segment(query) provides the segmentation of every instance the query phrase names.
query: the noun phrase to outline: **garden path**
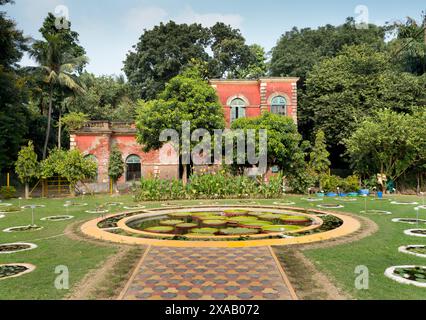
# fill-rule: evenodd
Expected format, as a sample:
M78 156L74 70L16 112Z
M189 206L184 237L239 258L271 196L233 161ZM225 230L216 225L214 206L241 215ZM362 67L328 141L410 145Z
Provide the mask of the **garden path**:
M150 246L141 259L135 271L121 294L119 299L130 300L249 300L293 300L297 298L291 285L270 247L242 248L184 248L158 247Z

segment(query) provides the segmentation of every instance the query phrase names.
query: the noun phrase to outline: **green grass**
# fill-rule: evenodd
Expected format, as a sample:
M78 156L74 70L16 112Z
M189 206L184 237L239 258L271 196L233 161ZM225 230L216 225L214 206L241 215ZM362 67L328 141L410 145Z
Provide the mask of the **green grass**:
M99 215L85 213L85 210L95 209L96 206L108 202L123 202L124 206L133 203L131 196L112 197L100 196L76 200L76 202L90 203L88 207L72 207L67 210L63 206L66 200L36 199L29 201L21 200L20 205L35 204L45 204L46 208L35 209L36 224L45 228L37 232L5 233L1 230L10 227L27 225L31 223L31 210L6 214L6 218L0 219L0 243L29 242L36 244L40 247L35 250L9 255L0 255L0 263L31 263L37 266L35 271L21 277L0 281L0 299L60 299L69 294L70 290L58 290L53 286L56 277L55 268L61 264L69 268L71 289L90 271L103 263L108 257L117 252L118 248L113 244L97 245L92 242L72 240L64 235L64 230L71 224L95 218ZM413 244L426 244L426 239L406 236L402 231L416 227L412 225L391 222L392 218L415 218L414 206L393 205L386 201L368 201L368 209L392 211L394 215L365 215L378 224L379 230L376 234L356 242L330 248L305 250L304 254L337 285L357 299L426 299L426 289L418 288L397 283L383 276L385 269L394 265L426 265L426 259L397 252L399 246ZM355 268L360 265L368 266L370 274L369 290L356 290L354 285L356 276ZM302 196L287 196L283 201L294 201L297 207L317 209L319 203L336 203L335 198L313 203L301 200ZM338 202L346 207L332 211L357 213L364 209L364 199L354 202ZM74 219L60 222L40 221L42 217L66 214L73 215ZM192 201L174 201L175 204L199 206L200 200ZM217 200L221 204L235 204L244 205L235 200ZM110 214L125 211L121 206L110 207ZM415 200L422 203L419 197L391 197L400 200ZM256 200L260 204L271 205L278 200ZM143 204L150 208L159 208L162 204L153 202ZM420 218L426 219L426 210L420 210ZM20 200L5 201L18 206Z

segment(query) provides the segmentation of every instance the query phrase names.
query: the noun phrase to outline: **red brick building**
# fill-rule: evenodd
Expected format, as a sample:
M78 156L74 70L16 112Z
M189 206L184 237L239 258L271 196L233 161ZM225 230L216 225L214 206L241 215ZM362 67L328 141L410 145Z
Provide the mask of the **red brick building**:
M95 121L88 124L83 128L71 135L71 148L77 148L85 155L98 163L98 174L95 180L86 183L90 188L98 192L109 190L108 163L111 148L115 145L121 150L125 163L125 175L120 179L119 184L120 189L128 188L132 183L142 177L155 176L166 179L179 178L179 166L175 164L166 164L160 162L160 152L164 152L168 155L172 154L172 147L167 145L161 150L145 153L135 139L136 130L134 124L124 123L111 123L103 121ZM234 119L244 117L255 117L260 116L262 112L268 111L293 118L297 124L297 84L298 78L264 78L257 80L210 80L211 86L216 89L220 101L224 108L226 123L228 128Z

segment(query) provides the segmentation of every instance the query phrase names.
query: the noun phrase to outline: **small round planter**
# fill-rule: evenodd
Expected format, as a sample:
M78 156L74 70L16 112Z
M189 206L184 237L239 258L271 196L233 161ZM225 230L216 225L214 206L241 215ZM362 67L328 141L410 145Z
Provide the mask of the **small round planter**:
M91 214L104 214L109 212L109 210L105 210L107 209L103 210L87 210L84 212Z
M11 227L3 230L3 232L7 233L22 232L33 232L42 230L45 227L39 226L19 226L15 227Z
M345 207L343 205L335 204L320 204L322 205L317 205L317 207L325 209L340 209Z
M399 252L412 255L423 258L426 258L426 245L410 245L406 246L401 246L398 250ZM418 249L422 249L423 250L421 251L425 253L420 253L412 250L420 250Z
M9 243L5 244L0 244L0 254L10 254L27 251L32 250L37 248L37 246L36 244L28 243Z
M294 202L275 202L272 204L282 206L289 206L297 204Z
M145 229L144 231L152 233L161 234L169 234L174 232L174 227L168 226L161 226L157 227L153 227Z
M406 235L420 237L426 237L426 229L408 229L410 230L405 230L404 233Z
M362 214L375 214L386 215L390 215L393 213L389 211L377 210L368 210L366 211L364 210L359 212Z
M0 214L11 214L16 213L23 212L23 209L19 207L7 206L3 206L5 207L0 207Z
M198 225L194 223L183 223L175 226L175 228L176 232L181 233L188 233L190 230L198 227Z
M387 269L384 274L387 277L402 284L413 285L419 287L426 288L426 266L419 266L409 265L407 266L394 266Z
M15 263L17 264L4 264L0 265L0 281L21 276L22 276L35 270L36 268L34 265L30 264L21 264Z
M301 216L287 216L289 217L282 216L280 219L282 222L283 223L287 225L305 225L311 222L311 220L305 217Z
M324 200L321 198L301 198L301 200L309 202L319 202Z
M42 218L39 220L43 221L58 222L63 221L70 220L74 218L74 216L66 215L62 215L60 216L51 216Z
M400 223L404 223L413 225L422 224L426 224L426 220L422 219L418 219L402 218L394 218L396 219L392 219L392 222Z
M68 204L64 204L64 207L83 207L88 206L88 203L68 203L70 204L66 203Z
M418 205L418 202L406 202L392 201L391 204L398 205Z
M127 206L123 206L124 209L129 210L141 210L146 208L146 206L138 205L133 205L135 206L129 205Z
M41 208L45 208L45 205L27 205L20 207L23 209L29 209L36 208L34 209Z

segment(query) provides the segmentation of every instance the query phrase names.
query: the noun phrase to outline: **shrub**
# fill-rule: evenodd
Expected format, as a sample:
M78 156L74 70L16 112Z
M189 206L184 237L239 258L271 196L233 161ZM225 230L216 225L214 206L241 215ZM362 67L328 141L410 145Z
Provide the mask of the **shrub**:
M300 171L293 174L288 177L288 184L292 192L296 193L305 194L309 188L315 185L317 181L317 177L313 174L311 174L307 171Z
M359 189L359 179L357 175L350 176L345 179L339 177L334 175L330 175L324 174L320 176L320 179L322 187L325 192L333 192L337 191L337 188L340 188L340 191L345 192L358 191Z
M8 186L4 186L0 188L0 195L5 199L9 199L13 198L16 194L16 190L15 187L11 186L7 187Z

